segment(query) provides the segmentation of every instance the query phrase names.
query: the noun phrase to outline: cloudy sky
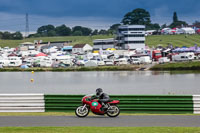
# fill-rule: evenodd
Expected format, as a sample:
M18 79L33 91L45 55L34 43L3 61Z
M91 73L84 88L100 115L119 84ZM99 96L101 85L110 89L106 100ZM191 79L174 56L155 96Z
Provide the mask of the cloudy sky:
M191 23L196 20L200 21L200 0L0 0L0 30L3 31L7 30L10 31L25 31L25 14L28 13L29 15L29 23L30 31L36 31L39 26L49 24L58 25L65 24L70 27L77 25L85 26L90 27L94 29L105 29L115 23L119 23L127 12L131 11L136 8L143 8L150 12L151 16L151 20L155 23L163 24L165 23L169 24L172 20L172 15L174 11L176 11L180 20L188 21L186 22Z

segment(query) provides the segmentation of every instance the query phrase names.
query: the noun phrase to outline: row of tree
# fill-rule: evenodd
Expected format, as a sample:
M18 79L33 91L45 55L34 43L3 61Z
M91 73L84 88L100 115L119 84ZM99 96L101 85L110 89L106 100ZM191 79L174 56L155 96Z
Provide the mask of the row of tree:
M157 23L152 23L150 13L144 9L138 8L134 10L133 11L126 13L121 22L122 23L114 24L107 30L102 29L100 30L96 30L98 29L92 30L91 28L79 26L76 26L72 28L68 27L65 25L64 24L56 27L53 25L46 25L42 26L37 29L37 33L33 34L31 34L27 37L37 37L56 36L82 36L97 35L101 34L102 35L115 34L117 30L118 26L122 25L120 24L129 25L144 25L146 26L146 30L159 30L159 29L168 27L172 28L185 26L189 25L184 21L179 20L176 12L174 12L173 17L173 22L169 25L165 24L161 26ZM12 33L8 32L0 32L0 39L23 39L23 37L21 33L19 32ZM200 22L196 21L194 24L199 26L200 28Z
M173 20L171 24L170 25L164 24L160 27L160 25L156 23L151 23L150 13L144 9L138 8L136 9L131 12L126 13L122 21L123 24L130 25L136 24L140 25L144 25L146 26L146 30L157 30L161 28L165 28L167 27L171 28L182 27L188 26L188 24L184 21L179 20L176 12L174 12L173 16Z
M158 30L162 28L170 27L170 28L186 26L189 25L184 21L179 20L176 12L174 12L173 18L173 22L169 25L167 25L165 24L161 26L157 23L152 23L150 13L144 9L138 8L130 12L126 13L121 22L122 23L114 24L107 30L102 29L100 30L96 30L98 29L93 30L90 28L80 26L76 26L72 28L68 27L65 25L58 26L56 27L52 25L47 25L39 27L36 34L33 34L28 37L32 37L51 36L83 36L94 35L103 34L101 35L115 34L117 30L118 26L122 25L120 24L129 25L144 25L146 26L146 30Z
M91 35L106 34L110 34L108 30L96 30L98 29L92 30L91 28L79 26L76 26L72 28L68 27L67 26L63 24L63 25L58 26L56 27L52 25L46 25L42 26L37 29L37 33L36 34L32 34L28 36L31 37L37 37L54 36L87 36Z
M36 37L55 36L81 36L96 35L100 35L98 34L104 35L113 34L115 33L117 29L121 24L114 24L107 30L102 29L100 30L96 30L98 29L93 30L90 28L80 26L76 26L72 28L68 27L67 26L63 24L63 25L55 27L56 26L50 25L46 25L42 26L37 29L37 32L38 33L29 35L29 37ZM150 17L150 13L148 11L139 8L132 11L133 12L128 12L124 17L122 21L123 24L127 25L135 24L146 25L146 29L148 30L153 29L157 30L160 29L160 25L156 23L155 24L151 23Z
M14 33L12 33L7 31L5 32L0 32L0 39L11 40L22 40L23 38L23 37L22 33L18 31Z

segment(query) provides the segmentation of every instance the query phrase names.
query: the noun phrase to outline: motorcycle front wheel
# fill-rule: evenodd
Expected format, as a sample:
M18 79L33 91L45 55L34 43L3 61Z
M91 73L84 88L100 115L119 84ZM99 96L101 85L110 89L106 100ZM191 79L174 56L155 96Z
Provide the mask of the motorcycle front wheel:
M82 106L80 106L76 108L75 112L76 116L81 117L86 117L89 113L89 109L85 106L86 107Z
M114 105L112 105L108 108L107 113L107 115L110 117L116 117L120 114L120 110L118 106Z

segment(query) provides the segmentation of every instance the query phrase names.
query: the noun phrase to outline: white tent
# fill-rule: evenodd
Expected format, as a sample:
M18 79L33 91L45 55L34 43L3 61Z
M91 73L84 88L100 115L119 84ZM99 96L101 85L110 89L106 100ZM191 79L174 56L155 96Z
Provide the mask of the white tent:
M182 30L184 34L195 34L195 30L189 27L185 27L187 28L181 28L181 30Z

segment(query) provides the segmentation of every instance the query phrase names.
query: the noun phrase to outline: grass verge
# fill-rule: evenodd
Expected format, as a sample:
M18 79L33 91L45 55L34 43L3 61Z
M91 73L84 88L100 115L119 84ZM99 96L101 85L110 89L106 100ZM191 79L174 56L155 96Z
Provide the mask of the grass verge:
M24 42L34 42L34 40L42 40L43 42L47 42L64 41L71 41L73 42L69 45L72 45L86 43L91 45L93 44L93 40L96 39L100 39L111 38L114 36L112 35L95 35L93 36L66 36L50 37L44 37L32 38L28 38L21 40L1 40L0 38L0 47L7 47L5 46L12 47L16 47L20 44Z
M76 71L133 71L137 69L139 67L136 65L123 65L121 66L106 66L90 67L75 67L59 68L38 68L40 67L36 68L29 68L25 69L13 67L11 68L4 68L0 69L0 72L15 72L22 71L27 72L31 71L40 72L44 71L44 72L46 71L59 72Z
M200 128L198 127L0 127L0 132L5 133L200 133Z
M182 62L170 63L162 64L158 64L152 67L150 70L154 70L159 71L157 70L162 71L174 71L181 70L179 71L188 70L186 71L191 70L196 71L200 71L200 62L198 61L194 61L196 62Z
M4 47L6 46L13 47L17 47L20 43L27 42L32 42L35 40L43 40L43 42L63 41L72 41L71 45L86 43L92 45L93 45L93 40L96 39L102 39L115 37L112 35L96 35L94 36L73 36L47 37L31 38L27 38L23 40L0 40L0 47ZM200 43L199 39L200 35L154 35L152 36L147 36L146 39L146 44L151 47L156 46L161 46L165 47L171 44L174 46L178 46L180 47L185 46L189 46L187 47L194 46L196 43L199 47Z

